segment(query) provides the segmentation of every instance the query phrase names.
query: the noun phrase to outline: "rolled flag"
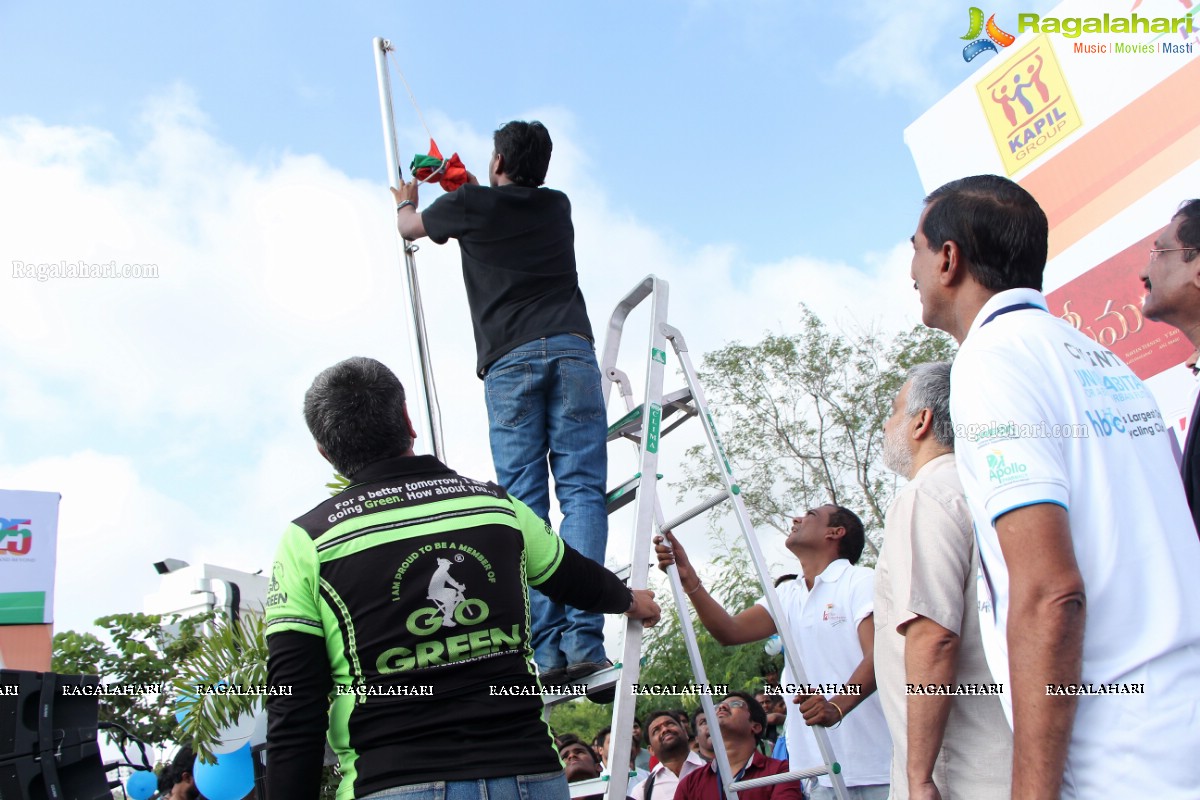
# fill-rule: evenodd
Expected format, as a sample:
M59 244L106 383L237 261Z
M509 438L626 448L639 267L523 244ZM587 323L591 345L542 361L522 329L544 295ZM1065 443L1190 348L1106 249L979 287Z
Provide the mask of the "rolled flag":
M415 155L410 166L410 171L420 182L427 182L436 178L443 191L452 192L468 182L467 171L456 152L448 159L444 159L434 140L430 139L429 155Z

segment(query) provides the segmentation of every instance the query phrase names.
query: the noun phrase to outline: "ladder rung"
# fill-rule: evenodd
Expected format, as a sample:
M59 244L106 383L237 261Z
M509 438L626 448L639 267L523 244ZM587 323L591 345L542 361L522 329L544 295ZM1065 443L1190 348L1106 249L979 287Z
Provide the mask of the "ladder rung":
M741 791L754 788L779 784L818 776L840 771L840 766L835 762L833 771L828 766L822 765L808 769L792 771L764 777L735 782L729 785L729 789L733 791Z
M610 688L616 686L621 674L621 665L617 664L611 667L593 673L583 680L565 684L561 687L557 687L562 691L542 694L544 706L549 706L581 697L585 697L588 693Z
M603 795L607 788L608 782L607 777L573 782L569 784L569 789L570 797L574 798L585 797L595 795Z
M712 508L729 498L730 494L728 491L721 491L696 506L664 524L661 530L668 531L672 531L677 527L682 524Z
M683 422L686 418L695 414L694 410L688 405L692 399L691 391L687 387L662 396L662 420L664 421L677 411L684 411L686 416L667 428L660 434L660 438ZM620 437L635 438L641 434L644 404L633 409L610 426L607 435L607 441L612 441Z
M628 504L635 498L638 486L642 475L639 472L606 494L607 513L611 514ZM663 474L657 474L656 477L659 481L663 478Z
M608 429L607 436L607 441L612 441L630 432L640 429L643 406L640 405L630 411L611 425Z

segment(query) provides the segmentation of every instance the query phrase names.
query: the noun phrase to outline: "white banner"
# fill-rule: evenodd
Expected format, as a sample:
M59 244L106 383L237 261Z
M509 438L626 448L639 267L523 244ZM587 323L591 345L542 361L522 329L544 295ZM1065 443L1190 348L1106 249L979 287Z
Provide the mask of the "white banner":
M56 558L58 510L61 497L59 493L45 492L0 490L0 625L50 624L53 620L53 594Z
M1163 413L1181 437L1185 432L1195 381L1183 364L1193 347L1178 330L1140 315L1144 289L1138 276L1158 231L1167 225L1181 202L1200 193L1200 104L1182 102L1200 83L1200 7L1188 0L1065 0L1045 15L998 11L986 31L978 14L970 16L970 34L977 38L964 47L964 80L904 131L925 191L931 191L949 180L985 173L1008 175L1038 199L1049 221L1049 253L1043 284L1051 311L1127 362L1153 392Z

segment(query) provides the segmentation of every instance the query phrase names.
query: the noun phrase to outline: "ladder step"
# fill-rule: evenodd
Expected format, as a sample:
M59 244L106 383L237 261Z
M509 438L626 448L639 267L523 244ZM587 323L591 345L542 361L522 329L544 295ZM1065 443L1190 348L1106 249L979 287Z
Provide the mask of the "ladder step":
M724 490L715 494L696 506L664 524L661 530L668 531L674 531L679 525L690 520L730 498L730 492ZM740 493L739 487L734 483L733 495Z
M610 514L629 504L635 497L642 474L639 472L606 494L607 513ZM663 474L657 474L658 481L663 478Z
M808 769L792 771L764 777L735 782L729 785L729 789L733 791L739 791L790 782L832 773L840 772L840 766L836 761L832 768L822 765Z
M569 792L571 798L575 798L586 797L596 795L605 795L609 782L609 776L606 775L599 778L577 781L569 784ZM630 780L637 774L630 772Z
M642 426L644 404L631 410L609 427L606 441L613 441L618 438L638 439ZM663 396L662 405L662 420L664 421L677 411L685 412L684 419L695 414L695 410L689 405L693 399L690 389L684 388ZM660 436L677 426L679 422L665 430Z
M603 795L607 788L609 780L605 777L573 782L569 784L570 798L586 797L594 795Z
M615 687L620 679L621 665L617 663L613 666L596 672L579 681L565 684L548 691L544 690L542 695L544 706L549 706L587 696L587 694Z

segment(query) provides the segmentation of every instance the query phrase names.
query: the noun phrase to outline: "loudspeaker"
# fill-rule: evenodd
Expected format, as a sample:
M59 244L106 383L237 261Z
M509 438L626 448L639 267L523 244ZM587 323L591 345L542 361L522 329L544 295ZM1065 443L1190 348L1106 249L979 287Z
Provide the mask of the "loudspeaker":
M252 746L251 753L253 768L255 795L259 800L263 800L267 797L266 788L266 770L265 766L266 756L266 743Z
M0 799L10 800L57 800L62 797L56 778L44 769L47 765L45 761L30 754L8 761L0 762Z
M99 680L96 675L61 675L54 673L43 673L41 706L43 715L41 733L43 743L39 750L55 749L98 742L98 697L94 692Z
M48 753L43 753L43 773L47 775L47 787L57 786L58 794L51 796L68 800L111 800L112 796L100 752L98 742L93 742L63 748L54 753L53 759Z
M26 671L0 670L0 761L33 754L38 751L39 733L39 705L42 682L40 673ZM0 791L0 797L6 796Z
M98 743L98 696L87 689L97 686L98 677L8 670L0 670L0 800L110 800L111 793Z

